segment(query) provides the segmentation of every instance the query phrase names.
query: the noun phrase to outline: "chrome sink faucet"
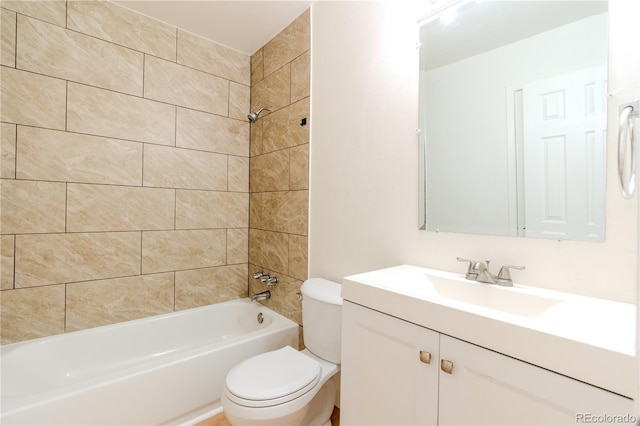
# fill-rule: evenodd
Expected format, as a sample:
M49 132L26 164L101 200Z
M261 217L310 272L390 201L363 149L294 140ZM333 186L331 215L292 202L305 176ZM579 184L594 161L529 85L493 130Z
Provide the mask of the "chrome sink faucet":
M469 266L465 276L466 280L467 279L490 284L497 284L503 286L513 286L513 282L510 273L510 269L524 270L525 266L503 265L498 274L493 276L489 269L490 260L484 261L478 261L457 257L457 260L461 261L468 262Z

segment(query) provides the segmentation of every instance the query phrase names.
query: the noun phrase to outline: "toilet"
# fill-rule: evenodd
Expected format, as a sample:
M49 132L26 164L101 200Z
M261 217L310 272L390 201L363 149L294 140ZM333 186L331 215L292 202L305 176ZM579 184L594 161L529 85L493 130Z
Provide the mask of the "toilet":
M241 362L231 369L226 378L222 398L222 406L228 421L233 425L292 425L331 426L330 418L335 404L337 390L334 380L330 380L339 370L341 351L341 325L342 311L341 284L314 277L304 282L301 288L302 297L302 315L305 350L299 351L289 346L258 355Z

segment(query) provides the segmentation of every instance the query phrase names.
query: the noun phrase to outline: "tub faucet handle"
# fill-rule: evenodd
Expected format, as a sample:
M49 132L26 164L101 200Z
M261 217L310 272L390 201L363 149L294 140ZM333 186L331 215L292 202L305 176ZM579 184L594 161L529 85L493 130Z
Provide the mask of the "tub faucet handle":
M271 277L269 274L265 274L260 277L260 281L263 282L263 283L268 281Z
M271 286L275 287L279 284L279 280L277 276L275 277L270 277L267 281L267 286L271 287Z
M253 280L254 279L258 279L261 278L264 274L264 272L262 271L258 272L257 272L252 275Z

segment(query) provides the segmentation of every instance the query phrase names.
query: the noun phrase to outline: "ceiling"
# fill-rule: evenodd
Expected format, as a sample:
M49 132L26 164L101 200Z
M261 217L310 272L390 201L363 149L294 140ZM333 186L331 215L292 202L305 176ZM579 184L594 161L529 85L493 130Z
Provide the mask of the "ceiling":
M247 54L251 55L270 40L316 1L308 0L287 0L283 1L265 0L116 0L117 3L146 15L227 46Z

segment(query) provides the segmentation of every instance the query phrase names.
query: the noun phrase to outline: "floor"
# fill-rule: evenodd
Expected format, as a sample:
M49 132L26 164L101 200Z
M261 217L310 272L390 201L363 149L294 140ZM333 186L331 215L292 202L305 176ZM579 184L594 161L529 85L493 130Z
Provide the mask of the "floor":
M201 422L194 426L231 426L223 412L215 416ZM339 420L340 412L339 408L335 407L331 417L332 426L339 426L340 421Z

